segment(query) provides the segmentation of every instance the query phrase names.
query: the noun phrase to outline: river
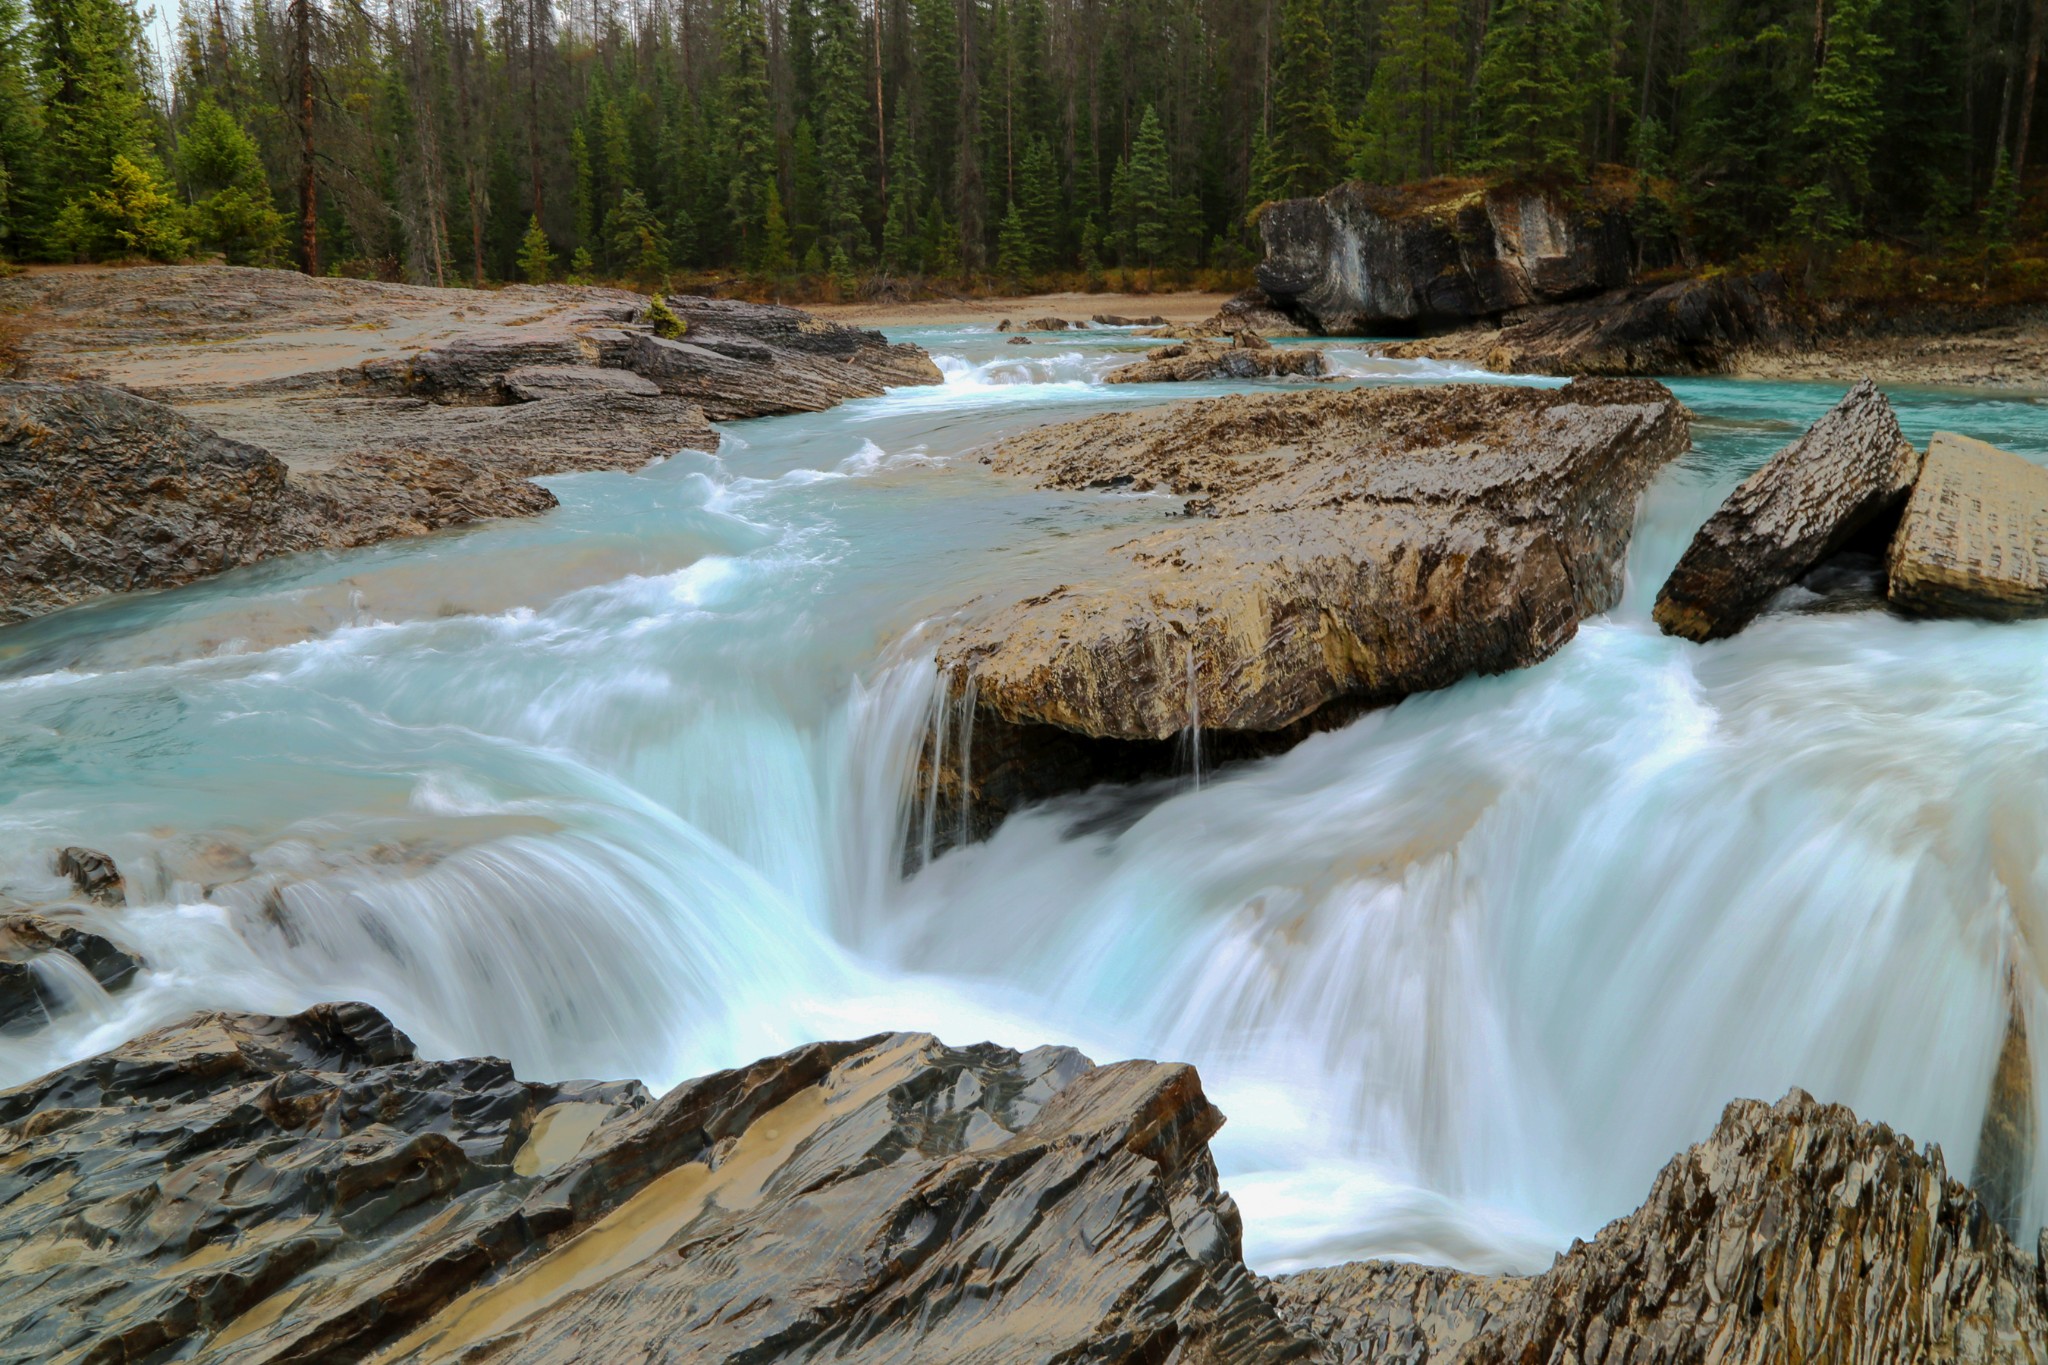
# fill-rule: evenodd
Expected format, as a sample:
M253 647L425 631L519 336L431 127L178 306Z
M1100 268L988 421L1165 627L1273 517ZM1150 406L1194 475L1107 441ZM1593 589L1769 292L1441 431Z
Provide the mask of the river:
M1969 1174L2014 969L2037 1022L2048 972L2048 624L1913 623L1878 612L1781 611L1707 648L1663 637L1648 619L1654 591L1694 530L1730 487L1840 396L1841 386L1679 381L1696 445L1646 496L1621 604L1541 666L1416 697L1272 759L1053 802L901 876L916 753L934 719L933 640L951 612L1062 580L1079 557L1174 507L1158 496L1042 493L994 478L971 450L1032 424L1225 391L1225 386L1101 386L1132 337L1103 331L1012 349L983 330L898 331L939 356L948 381L812 414L731 424L718 456L687 452L639 473L554 477L558 512L335 556L308 556L0 630L0 896L60 898L50 850L74 842L111 852L128 878L130 905L103 920L150 968L114 997L84 981L48 1029L0 1040L0 1084L13 1084L203 1006L287 1012L327 998L375 1002L433 1054L503 1054L528 1077L637 1076L656 1088L813 1039L892 1029L1193 1061L1230 1122L1214 1145L1255 1267L1271 1271L1374 1254L1526 1270L1640 1202L1660 1165L1709 1130L1725 1101L1801 1087L1944 1148L1952 1174ZM1908 436L1951 427L2048 460L2048 410L2030 400L1896 392ZM1353 383L1437 382L1477 375L1336 352ZM2035 1177L2023 1245L2048 1212L2048 1180Z

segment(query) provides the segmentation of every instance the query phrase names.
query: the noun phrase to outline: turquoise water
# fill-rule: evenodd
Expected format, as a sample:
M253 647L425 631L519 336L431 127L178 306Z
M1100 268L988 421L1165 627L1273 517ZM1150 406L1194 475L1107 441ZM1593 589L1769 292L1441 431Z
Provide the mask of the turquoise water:
M818 414L732 424L718 456L689 452L640 472L547 479L563 506L549 517L265 566L180 590L105 602L0 633L0 895L57 897L50 850L78 842L112 852L128 877L131 905L104 918L153 968L121 996L83 986L47 1031L0 1041L0 1083L13 1083L202 1006L284 1011L343 996L376 1002L434 1053L501 1053L530 1076L639 1076L658 1086L811 1039L891 1028L1195 1061L1230 1122L1216 1146L1256 1264L1273 1269L1378 1253L1525 1269L1639 1202L1657 1168L1738 1096L1774 1098L1795 1084L1943 1146L1953 1172L1968 1173L2015 964L2038 1020L2048 917L2048 624L1911 623L1880 613L1782 612L1705 649L1661 637L1648 602L1689 536L1731 485L1839 397L1839 386L1677 383L1699 418L1695 447L1646 497L1624 602L1543 666L1413 699L1277 757L1165 791L1083 794L1015 817L992 839L900 876L913 760L932 718L932 645L949 617L1082 573L1092 554L1175 505L1156 496L1043 494L990 476L973 448L1031 424L1229 390L1096 383L1134 339L1105 332L1017 347L962 327L900 333L940 356L949 380ZM2048 410L2023 399L1896 393L1909 435L1947 426L2048 458ZM1439 382L1471 374L1338 352L1354 382Z

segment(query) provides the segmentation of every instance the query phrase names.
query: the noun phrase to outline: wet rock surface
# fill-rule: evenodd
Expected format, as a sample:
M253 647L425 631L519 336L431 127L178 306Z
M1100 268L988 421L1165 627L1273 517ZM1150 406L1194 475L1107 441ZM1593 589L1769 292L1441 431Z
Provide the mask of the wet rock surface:
M141 964L129 951L92 929L80 916L59 910L43 914L15 914L0 916L0 1034L27 1033L43 1027L52 1016L73 1003L69 993L82 978L104 992L117 992L130 984ZM64 962L53 960L52 955L62 955Z
M286 552L360 545L491 517L533 515L556 504L530 477L588 469L634 469L685 448L716 449L714 420L821 409L898 384L939 383L942 377L922 350L786 308L680 297L667 300L686 328L680 342L653 336L645 298L618 290L539 286L486 291L416 288L219 266L42 273L0 281L0 305L24 312L28 384L0 392L0 533L7 533L0 621L30 617L104 592L168 586Z
M1731 635L1750 622L1779 590L1866 535L1882 546L1920 469L1920 455L1902 435L1889 403L1869 380L1858 383L1833 410L1739 485L1699 531L1660 590L1652 613L1664 632L1701 642Z
M1917 615L2017 619L2048 614L2048 469L1977 440L1945 432L1935 434L1888 552L1888 595L1895 608Z
M1588 380L1554 390L1469 386L1234 397L1073 422L1002 442L986 458L996 470L1052 489L1163 492L1184 500L1175 524L1136 536L1094 562L1074 564L1067 582L969 621L941 644L938 661L952 696L972 712L949 756L928 750L924 781L937 784L935 827L981 833L1019 804L1091 781L1156 773L1182 735L1198 730L1207 756L1269 751L1370 705L1544 659L1575 633L1578 621L1616 601L1638 496L1656 470L1686 447L1687 415L1667 389L1647 381Z
M1378 348L1387 358L1462 361L1499 373L1562 375L1708 375L1742 367L1757 348L1778 347L1789 335L1774 277L1717 276L1660 285L1618 289L1587 300L1521 309L1504 317L1499 326L1483 326Z
M1207 1143L1223 1121L1189 1067L1141 1061L1096 1067L1069 1048L950 1047L916 1033L816 1045L683 1084L657 1101L636 1084L521 1082L501 1060L421 1060L406 1037L369 1006L336 1004L287 1018L204 1013L0 1096L0 1361L481 1361L1230 1362L1374 1362L2038 1359L2047 1339L2038 1259L2022 1252L1930 1150L1804 1095L1731 1105L1710 1138L1669 1163L1642 1207L1530 1278L1366 1262L1261 1280L1243 1266L1237 1210L1219 1188Z
M1219 1190L1206 1143L1222 1121L1189 1067L1136 1062L1096 1068L1070 1049L949 1048L921 1034L817 1045L682 1085L656 1102L636 1085L521 1083L502 1061L421 1061L403 1036L367 1006L335 1004L290 1018L204 1014L0 1096L0 1269L13 1291L0 1302L0 1360L136 1360L160 1353L255 1361L380 1360L915 1360L1305 1360L1241 1261L1236 1210Z
M1443 181L1408 189L1351 182L1316 198L1267 204L1257 219L1266 257L1256 270L1257 285L1280 311L1320 333L1370 335L1447 328L1542 303L1581 297L1632 284L1643 252L1632 230L1627 185L1589 185L1576 203L1540 188Z
M113 859L105 853L79 846L67 846L59 851L55 860L56 872L71 879L78 893L102 904L117 905L124 901L124 881Z
M1245 330L1229 341L1193 340L1150 350L1145 360L1116 368L1103 377L1106 383L1194 382L1208 380L1322 376L1327 368L1321 351L1309 347L1273 348L1252 332Z
M1796 1091L1774 1106L1745 1100L1730 1104L1712 1136L1667 1165L1641 1208L1564 1253L1549 1271L1535 1277L1485 1277L1436 1268L1363 1263L1280 1277L1266 1291L1290 1327L1318 1344L1331 1365L1530 1361L1641 1362L1780 1361L2033 1361L2048 1347L2040 1258L2021 1252L1966 1188L1948 1177L1938 1151Z

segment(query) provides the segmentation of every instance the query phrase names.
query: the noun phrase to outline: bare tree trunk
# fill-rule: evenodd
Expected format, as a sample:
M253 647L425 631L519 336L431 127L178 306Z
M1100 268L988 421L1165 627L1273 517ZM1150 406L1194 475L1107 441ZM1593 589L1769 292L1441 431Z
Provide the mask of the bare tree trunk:
M294 0L295 54L298 70L298 118L300 141L300 242L301 269L308 275L319 275L317 191L314 132L314 77L311 52L312 0Z

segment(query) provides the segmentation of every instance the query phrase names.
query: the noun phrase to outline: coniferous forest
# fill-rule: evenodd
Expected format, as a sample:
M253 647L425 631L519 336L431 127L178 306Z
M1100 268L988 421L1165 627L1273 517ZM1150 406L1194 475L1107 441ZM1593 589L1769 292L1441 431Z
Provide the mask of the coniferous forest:
M167 22L115 0L0 0L0 251L13 260L222 257L435 283L576 278L649 280L696 272L737 277L1035 279L1122 269L1241 278L1257 254L1256 207L1354 178L1404 183L1445 176L1549 179L1563 188L1625 174L1700 262L1877 250L1906 260L2003 250L2031 235L2027 201L2046 0L563 0L188 0Z

